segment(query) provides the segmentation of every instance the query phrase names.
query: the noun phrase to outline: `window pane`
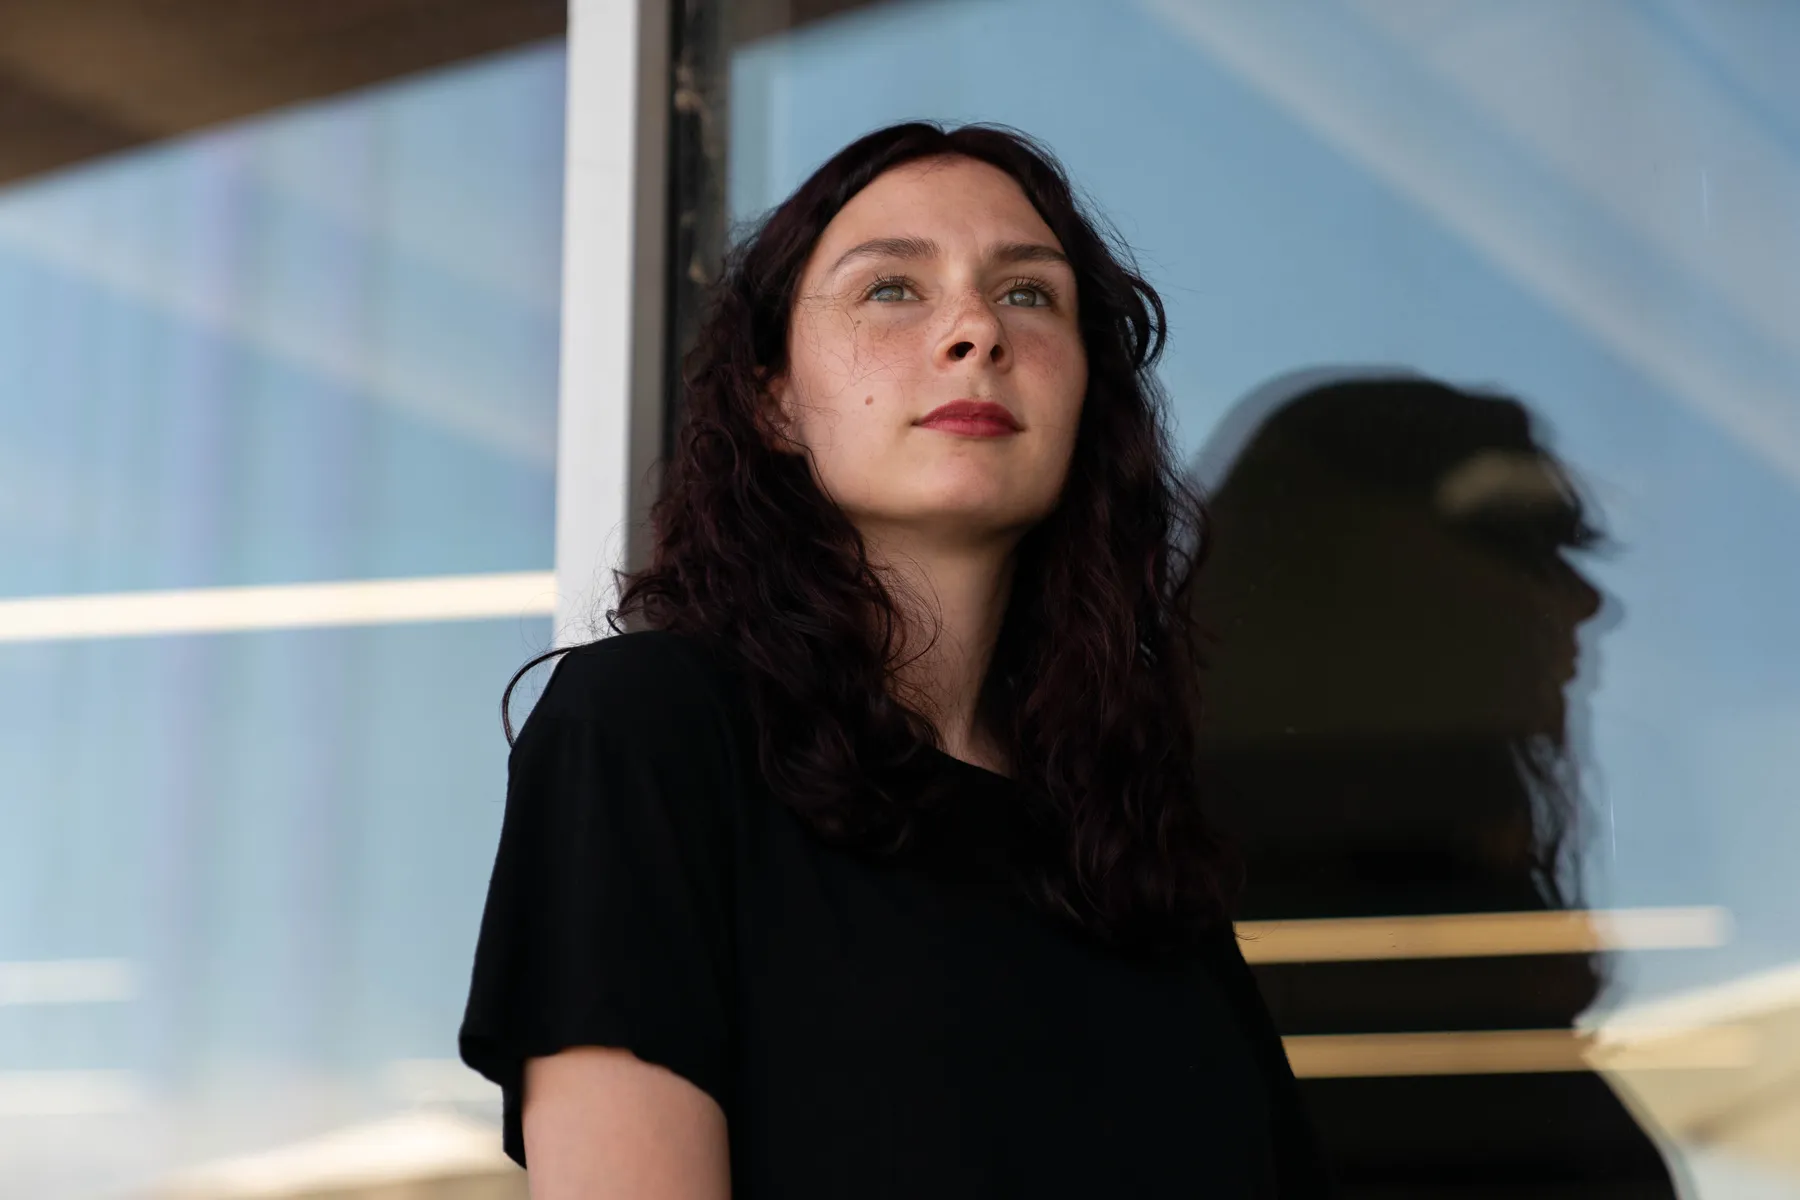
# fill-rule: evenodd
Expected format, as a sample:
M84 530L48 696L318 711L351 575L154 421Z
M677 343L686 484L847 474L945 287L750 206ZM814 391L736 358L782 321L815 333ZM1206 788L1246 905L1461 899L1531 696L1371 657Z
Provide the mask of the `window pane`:
M560 267L562 50L555 42L148 147L0 189L0 356L9 382L0 392L0 596L550 568Z
M1655 1172L1691 1172L1705 1196L1800 1195L1800 1105L1780 1081L1800 1070L1800 883L1791 865L1800 839L1800 401L1800 76L1800 10L1776 3L1338 2L1329 4L944 0L873 5L730 41L719 86L731 120L725 186L731 219L752 221L854 136L907 117L1007 122L1045 140L1132 246L1169 307L1171 345L1162 365L1183 452L1221 510L1211 599L1223 606L1260 579L1259 634L1225 650L1238 675L1215 678L1216 748L1259 810L1298 824L1293 837L1248 821L1252 916L1284 919L1524 912L1510 933L1454 923L1404 928L1451 939L1452 958L1264 964L1261 976L1288 1034L1352 1038L1290 1044L1340 1164L1367 1188L1517 1169L1529 1194L1587 1170L1607 1180L1606 1155L1650 1152L1613 1090L1648 1129L1681 1149ZM1592 551L1511 545L1482 514L1567 475L1608 538ZM1418 1063L1468 1073L1494 1040L1434 1041L1416 1056L1379 1034L1602 1029L1611 1059L1553 1039L1438 1088ZM1316 397L1323 382L1400 370L1514 398L1523 409L1484 408L1467 395L1418 412L1393 382ZM1253 471L1275 462L1321 497L1310 517L1259 494ZM1276 928L1300 960L1342 953L1348 932ZM1518 851L1479 808L1494 788L1525 822ZM1479 866L1488 854L1562 863L1554 882ZM1361 785L1356 818L1327 827L1320 797L1338 794ZM1278 433L1317 440L1305 456L1265 458ZM1458 1129L1430 1124L1434 1096L1451 1106ZM1568 936L1608 953L1551 953ZM1570 1068L1600 1061L1608 1088ZM1557 1140L1586 1120L1594 1137ZM1537 771L1510 756L1544 752Z
M0 1195L229 1195L365 1166L435 1177L486 1174L491 1195L524 1195L521 1173L499 1156L498 1092L456 1063L455 1035L504 796L506 753L496 706L511 671L549 645L561 256L564 48L560 39L533 43L150 144L0 186L0 950ZM512 25L556 6L529 4L477 28L442 2L420 53L433 63L520 40ZM356 59L349 72L408 55L364 5L368 45L321 36L294 52ZM228 34L191 32L158 45L196 53ZM18 63L63 78L10 43L0 88ZM82 32L102 41L116 13ZM309 1142L351 1129L351 1142Z
M0 1120L0 1179L9 1195L85 1195L100 1187L154 1183L174 1170L288 1143L411 1108L435 1087L476 1116L496 1118L498 1097L448 1069L506 783L496 705L501 685L520 661L549 643L548 619L353 628L0 646L0 775L9 781L0 798L1 985L12 993L0 1008L0 1059L8 1084Z

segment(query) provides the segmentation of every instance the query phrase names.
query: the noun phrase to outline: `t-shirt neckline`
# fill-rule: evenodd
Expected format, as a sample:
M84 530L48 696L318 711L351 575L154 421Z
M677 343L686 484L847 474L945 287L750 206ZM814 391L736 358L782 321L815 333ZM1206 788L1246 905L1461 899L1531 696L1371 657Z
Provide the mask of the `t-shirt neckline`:
M991 786L1012 787L1016 782L1013 778L957 757L938 747L933 746L929 748L939 761L971 778L979 779Z

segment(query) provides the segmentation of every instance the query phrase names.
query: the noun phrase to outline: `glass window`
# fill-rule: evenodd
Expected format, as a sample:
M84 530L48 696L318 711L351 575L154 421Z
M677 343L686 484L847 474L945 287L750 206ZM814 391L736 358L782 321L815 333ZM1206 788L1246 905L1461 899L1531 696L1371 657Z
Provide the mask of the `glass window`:
M1327 4L937 0L860 6L706 6L685 28L687 62L717 67L701 88L730 136L691 196L719 190L730 221L751 222L856 135L908 117L1006 122L1046 141L1130 245L1169 306L1171 341L1161 367L1182 449L1215 508L1217 553L1201 593L1201 616L1228 629L1212 679L1220 808L1251 856L1246 941L1351 1195L1510 1177L1522 1194L1617 1194L1800 1195L1800 881L1792 866L1800 839L1800 402L1800 7L1773 3L1337 0Z
M243 1195L250 1184L354 1162L362 1146L392 1157L419 1148L424 1169L517 1171L498 1157L498 1094L455 1063L455 1033L505 786L498 693L515 666L549 644L562 227L564 47L554 38L168 139L0 186L0 1087L0 1194L41 1197L141 1193L182 1180L190 1195ZM307 1145L303 1139L385 1118L384 1136ZM354 57L354 31L338 31L338 54Z

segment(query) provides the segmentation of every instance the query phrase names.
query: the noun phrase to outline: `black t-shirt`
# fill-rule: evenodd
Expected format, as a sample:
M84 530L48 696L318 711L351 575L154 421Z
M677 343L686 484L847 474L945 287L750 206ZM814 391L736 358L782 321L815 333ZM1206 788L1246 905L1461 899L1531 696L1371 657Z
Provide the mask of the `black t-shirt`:
M976 870L943 870L925 860L877 858L828 847L770 793L758 770L750 710L736 677L692 641L670 633L625 633L564 656L513 747L504 824L481 928L459 1048L465 1061L504 1089L504 1150L524 1164L520 1117L522 1061L580 1044L619 1047L680 1074L714 1097L728 1118L733 1193L739 1200L845 1198L1310 1196L1323 1193L1319 1165L1283 1050L1229 929L1196 954L1155 963L1115 954L1067 931ZM972 840L1003 826L1014 784L1006 778L934 751Z

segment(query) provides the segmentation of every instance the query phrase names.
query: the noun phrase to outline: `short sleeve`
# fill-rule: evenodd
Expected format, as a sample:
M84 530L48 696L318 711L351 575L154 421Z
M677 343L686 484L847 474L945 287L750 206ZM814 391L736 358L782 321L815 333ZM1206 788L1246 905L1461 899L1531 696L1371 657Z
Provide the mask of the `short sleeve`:
M522 1086L524 1060L582 1044L622 1048L686 1077L726 1107L732 979L732 762L729 718L693 651L671 634L629 632L564 655L512 748L502 829L482 917L459 1044L462 1060L503 1089L505 1152L523 1167Z

